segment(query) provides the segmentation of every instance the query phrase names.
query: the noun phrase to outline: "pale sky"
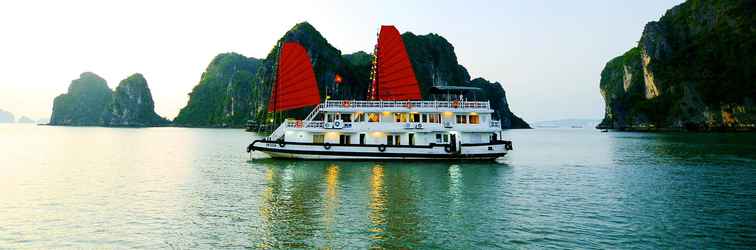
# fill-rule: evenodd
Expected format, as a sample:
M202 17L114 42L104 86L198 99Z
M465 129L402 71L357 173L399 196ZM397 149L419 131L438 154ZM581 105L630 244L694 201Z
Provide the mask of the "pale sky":
M280 37L297 22L308 21L333 45L344 53L371 49L376 39L375 34L381 24L394 24L401 32L410 31L416 34L438 33L454 44L459 62L467 68L471 75L502 83L513 111L529 122L567 118L603 118L604 104L598 89L601 70L607 61L633 47L640 37L645 23L658 19L668 9L683 1L677 0L513 1L379 1L369 2L347 1L268 1L55 1L0 1L0 109L35 118L49 117L54 97L65 92L71 81L84 71L91 71L105 78L112 89L123 79L135 72L144 74L152 91L157 113L172 119L187 102L189 93L212 58L219 53L234 52L257 58L264 57Z

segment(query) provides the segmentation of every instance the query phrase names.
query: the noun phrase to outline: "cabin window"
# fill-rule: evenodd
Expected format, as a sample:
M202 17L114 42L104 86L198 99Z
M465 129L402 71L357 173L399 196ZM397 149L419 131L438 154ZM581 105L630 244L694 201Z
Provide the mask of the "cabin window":
M368 121L371 122L380 122L380 114L378 113L369 113L368 116Z
M427 123L428 121L428 114L422 114L421 117L421 122L423 123Z
M410 136L408 137L409 143L408 141L409 145L413 145L414 147L415 143L415 134L413 133L411 133L407 136Z
M429 118L429 122L432 123L441 123L441 115L438 113L430 113L432 114L428 114Z
M364 134L360 134L359 137L359 143L360 145L364 145L366 143L365 141L366 135Z
M459 124L466 124L467 122L467 116L465 115L456 115L456 123Z
M339 144L342 144L347 145L351 144L351 136L349 135L340 135L339 138Z
M400 136L398 135L387 135L387 145L400 145Z
M409 120L409 114L407 113L394 113L394 116L395 122L402 122L400 123L408 122Z
M479 115L469 115L469 123L472 124L480 124L480 119Z
M354 122L364 122L365 120L365 113L357 113L356 115L355 113L355 117Z
M316 134L312 136L313 140L313 143L321 144L324 143L324 138L325 138L323 134Z
M352 115L350 114L343 114L342 113L341 118L344 122L352 122Z
M326 122L333 122L334 120L334 114L326 114Z
M436 134L436 143L442 143L442 135L440 134Z
M411 113L410 116L410 122L420 122L420 114L418 113Z
M448 143L449 141L449 135L447 134L443 134L443 143Z

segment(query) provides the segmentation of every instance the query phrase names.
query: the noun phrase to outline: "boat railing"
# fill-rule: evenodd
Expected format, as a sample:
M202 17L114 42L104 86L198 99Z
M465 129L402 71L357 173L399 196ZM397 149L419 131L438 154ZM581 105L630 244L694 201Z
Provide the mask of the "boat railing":
M304 120L307 121L312 121L312 119L314 119L317 114L318 114L319 110L323 104L318 104L308 115Z
M297 120L287 120L286 125L287 128L323 128L324 126L324 122L322 121L317 121Z
M501 127L501 122L497 120L491 120L490 123L490 127L494 127L498 128Z
M277 140L283 136L286 128L289 120L287 119L284 123L280 125L277 129L272 132L269 137L270 140Z
M452 101L370 101L348 100L329 100L317 106L324 108L437 108L470 109L490 109L490 101L462 101L458 100Z

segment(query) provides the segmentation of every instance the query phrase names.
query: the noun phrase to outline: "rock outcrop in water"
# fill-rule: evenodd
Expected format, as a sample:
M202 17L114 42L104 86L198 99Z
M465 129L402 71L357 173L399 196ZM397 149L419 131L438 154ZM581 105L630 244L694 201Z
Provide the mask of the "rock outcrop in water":
M20 123L26 123L26 124L30 123L34 123L36 122L32 119L26 116L21 116L18 120L17 122Z
M601 74L600 90L606 104L605 118L597 128L611 128L627 130L756 130L756 107L754 103L756 96L756 56L756 31L753 1L739 0L711 1L691 0L672 8L658 21L647 23L637 47L608 62Z
M232 56L228 54L219 55L204 74L200 83L191 93L189 102L174 121L176 125L209 127L220 126L242 126L247 119L267 122L272 115L266 111L274 77L274 68L280 46L283 42L296 41L306 48L312 62L322 100L328 96L333 99L348 99L365 100L370 82L372 55L361 51L351 54L343 54L335 48L309 23L304 22L296 25L282 36L264 60L259 61L236 54L236 63L226 65L227 73L219 75L214 66L219 59ZM481 78L471 80L467 70L457 62L453 46L442 37L435 34L418 36L411 33L406 33L402 35L418 79L423 96L427 96L432 85L453 85L481 87L484 92L475 97L479 100L490 100L504 128L529 128L528 124L510 111L506 99L505 92L499 83L493 83ZM250 86L245 100L243 91L227 91L232 74L239 71L250 72L242 77L233 78L239 81L239 86ZM286 117L304 118L312 108L302 108L285 112ZM232 115L226 103L234 96L238 107ZM260 63L254 67L244 67L237 65L250 60ZM337 85L334 81L336 74L341 75L342 83ZM207 75L216 76L214 81L206 80ZM252 77L248 84L242 82L248 76ZM236 115L235 119L225 118ZM205 105L194 105L201 102Z
M216 56L208 66L206 70L202 75L199 83L189 95L189 101L174 120L175 125L184 126L216 127L235 126L242 126L250 116L250 108L252 88L252 82L262 61L255 58L249 58L236 53L224 53Z
M0 109L0 123L11 123L15 122L15 116L10 112Z
M141 74L135 74L122 81L114 93L108 86L104 79L91 72L86 72L81 74L79 79L73 80L66 94L62 94L55 98L49 125L94 126L155 126L168 124L169 120L159 117L154 111L154 103L146 81Z
M51 125L97 126L104 125L103 117L107 116L109 112L109 107L112 102L112 92L103 78L91 72L85 72L80 75L79 79L74 80L70 83L67 94L62 94L54 99L52 114L50 120Z
M161 117L154 112L154 104L151 92L143 75L136 73L121 81L113 93L113 101L110 107L110 111L105 119L105 125L112 126L149 126L164 125L170 123L167 119Z

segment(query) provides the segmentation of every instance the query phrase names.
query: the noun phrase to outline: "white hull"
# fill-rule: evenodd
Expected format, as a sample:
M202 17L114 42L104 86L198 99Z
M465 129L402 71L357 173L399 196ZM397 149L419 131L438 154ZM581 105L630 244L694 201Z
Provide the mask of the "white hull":
M439 144L416 146L368 145L341 145L301 143L285 143L265 141L255 141L249 148L254 151L260 151L274 158L308 159L323 160L365 159L370 160L457 160L461 159L480 160L492 160L505 155L509 150L506 142L495 142L482 144L468 145L462 144L455 148L448 144Z

